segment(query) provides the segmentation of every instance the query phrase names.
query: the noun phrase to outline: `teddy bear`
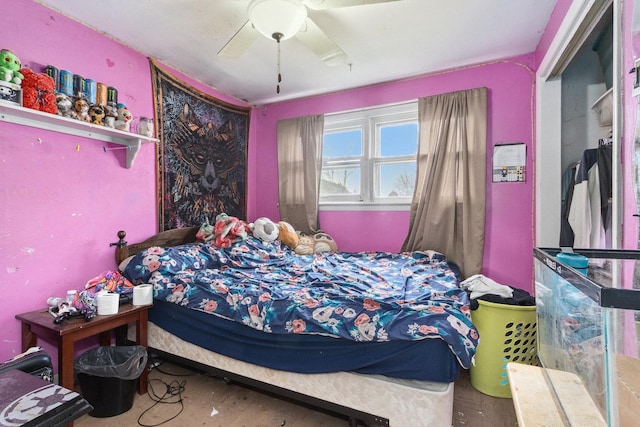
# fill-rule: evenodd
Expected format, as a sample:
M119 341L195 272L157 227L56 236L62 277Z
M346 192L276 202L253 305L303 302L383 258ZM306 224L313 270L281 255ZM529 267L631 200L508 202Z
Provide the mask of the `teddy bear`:
M267 243L278 239L280 229L275 223L268 218L264 217L260 217L254 222L249 224L249 227L255 237L263 241L263 243Z
M278 239L287 246L295 250L299 243L299 237L292 225L287 222L283 221L279 221L278 224L279 231L278 235Z
M22 65L21 62L15 54L11 51L7 49L2 49L0 52L0 80L20 85L24 77L20 70Z
M66 94L59 91L56 95L56 103L58 110L57 114L64 117L73 117L72 110L72 101L70 97Z
M313 236L311 236L300 233L299 236L299 241L298 245L294 248L294 252L299 255L312 255L314 252L315 240L314 242Z
M36 73L29 69L23 69L19 71L24 77L22 81L23 99L23 106L29 108L54 114L57 114L58 110L55 93L55 82L50 76L44 73Z

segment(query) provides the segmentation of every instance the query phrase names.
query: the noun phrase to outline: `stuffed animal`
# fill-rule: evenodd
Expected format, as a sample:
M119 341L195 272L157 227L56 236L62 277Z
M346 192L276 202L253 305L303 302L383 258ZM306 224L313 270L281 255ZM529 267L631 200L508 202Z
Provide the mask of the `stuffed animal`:
M73 116L79 120L87 122L91 122L91 118L89 115L89 105L87 101L84 97L80 96L81 97L76 97L73 103L73 110L76 114Z
M221 213L216 218L214 229L215 236L214 241L215 246L221 248L226 248L231 246L232 244L246 239L249 231L249 226L243 221L233 216L229 216L225 213Z
M207 242L215 238L215 227L207 222L203 223L196 234L197 241L203 242Z
M336 252L338 249L338 245L331 236L323 232L319 232L311 236L300 233L298 233L299 237L299 244L294 248L294 252L299 255L305 255L318 254L324 252Z
M21 74L25 77L22 81L23 99L23 106L29 108L54 114L57 114L58 110L56 102L55 89L55 83L51 77L44 73L36 73L29 69L22 69Z
M72 108L72 101L70 97L64 93L58 92L56 95L56 103L58 110L57 114L66 117L73 117Z
M7 49L2 49L0 52L0 80L20 85L24 77L20 71L22 64L18 57L11 51Z
M254 237L261 239L265 243L269 242L274 241L278 238L279 232L279 227L272 221L268 218L264 217L260 217L253 223L249 224L250 229L253 233Z
M314 249L315 243L313 236L303 235L305 234L299 234L299 241L298 245L294 248L294 252L299 255L310 255L314 253Z
M292 225L287 222L283 221L279 221L278 224L279 231L278 235L278 239L287 246L294 250L298 246L299 242L299 237Z
M103 126L104 126L104 124L103 120L105 116L105 114L104 107L98 104L94 104L89 107L89 113L90 119L92 124Z
M115 123L115 128L119 130L128 131L130 130L130 124L132 120L132 115L124 104L118 104L117 111L117 117Z
M313 235L314 242L314 246L313 253L330 252L337 252L338 248L337 244L331 236L324 232L320 232Z
M111 128L115 128L115 122L118 116L116 108L112 106L108 105L104 105L105 113L104 122L105 126Z

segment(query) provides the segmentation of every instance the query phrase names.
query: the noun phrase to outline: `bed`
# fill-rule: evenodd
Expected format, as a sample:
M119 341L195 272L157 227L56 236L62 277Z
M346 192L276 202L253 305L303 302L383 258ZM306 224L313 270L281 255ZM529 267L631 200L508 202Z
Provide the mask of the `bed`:
M353 425L360 419L368 425L415 426L448 426L452 424L453 384L462 368L468 368L472 362L479 336L470 319L468 295L460 289L458 269L441 254L432 251L405 253L353 253L333 252L300 256L278 241L266 243L251 236L223 250L210 243L194 243L198 227L163 232L141 243L128 245L123 231L119 232L116 253L123 275L135 284L152 283L154 290L154 304L149 313L149 347L162 355L221 373L226 377L338 412L350 418Z

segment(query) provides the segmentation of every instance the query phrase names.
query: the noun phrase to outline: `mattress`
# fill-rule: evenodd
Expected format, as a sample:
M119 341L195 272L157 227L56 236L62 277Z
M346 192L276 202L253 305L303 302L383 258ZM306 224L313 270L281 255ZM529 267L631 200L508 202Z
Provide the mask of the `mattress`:
M187 342L229 357L269 368L300 373L323 373L341 371L348 371L366 374L377 374L400 379L408 379L449 383L458 379L460 364L443 339L435 338L411 341L373 342L359 342L327 336L298 334L269 334L201 311L164 301L155 300L149 312L149 321Z
M316 374L296 373L273 369L241 361L206 349L181 339L153 323L149 323L148 336L148 346L184 359L225 371L327 402L370 414L381 420L388 420L388 425L395 427L415 426L450 427L452 422L454 387L453 383L447 383L389 378L381 375L367 375L349 372L339 372Z

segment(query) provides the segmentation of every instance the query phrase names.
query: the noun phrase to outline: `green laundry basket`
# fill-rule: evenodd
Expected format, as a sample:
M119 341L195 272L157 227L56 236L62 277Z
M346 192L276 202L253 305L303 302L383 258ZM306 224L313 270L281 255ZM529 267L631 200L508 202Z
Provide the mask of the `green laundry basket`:
M471 312L472 320L480 335L480 339L475 356L475 364L470 367L470 381L473 387L484 394L496 397L510 398L511 394L506 369L506 363L513 362L534 365L538 363L536 345L537 339L536 306L526 306L502 304L479 300L479 308Z

